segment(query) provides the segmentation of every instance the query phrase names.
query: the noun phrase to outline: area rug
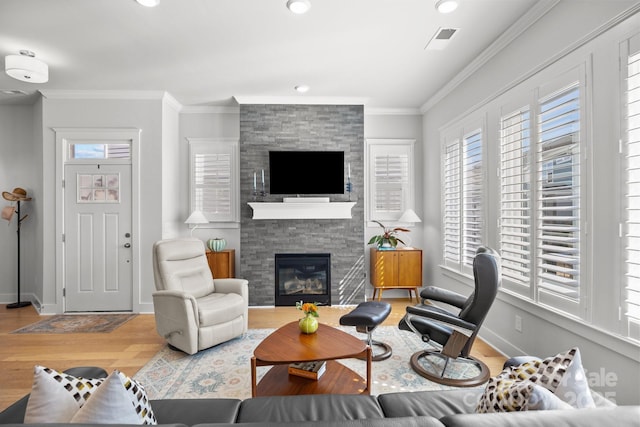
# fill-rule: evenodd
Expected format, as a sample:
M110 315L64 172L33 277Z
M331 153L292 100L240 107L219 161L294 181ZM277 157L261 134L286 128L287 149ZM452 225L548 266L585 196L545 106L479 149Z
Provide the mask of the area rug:
M253 329L243 336L190 356L180 351L172 350L167 346L161 350L142 368L133 376L144 385L150 399L187 398L207 398L222 397L244 399L251 397L251 382L250 359L255 348L274 329ZM416 374L409 365L410 356L415 352L425 348L425 344L413 333L402 331L392 326L377 327L374 333L374 339L390 344L394 354L387 360L372 362L372 374L371 395L392 392L427 390L443 390L453 388L432 382ZM363 377L366 373L366 362L356 359L348 359L338 361ZM463 365L450 364L455 376L460 377L468 375L468 368ZM339 327L343 330L359 338L364 338L365 334L358 334L354 328ZM270 367L257 367L258 380L263 377Z
M45 319L13 331L14 334L23 334L46 333L52 334L77 333L107 333L113 331L128 321L136 317L136 314L98 314L76 315L68 314L70 315L57 315L49 316Z

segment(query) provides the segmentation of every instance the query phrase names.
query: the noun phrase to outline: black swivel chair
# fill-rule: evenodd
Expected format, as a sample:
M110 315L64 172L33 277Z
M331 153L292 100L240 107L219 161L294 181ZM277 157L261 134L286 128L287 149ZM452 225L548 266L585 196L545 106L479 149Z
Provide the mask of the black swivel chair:
M432 286L427 287L421 291L422 304L407 307L405 315L398 325L401 330L411 331L421 336L422 340L430 344L432 348L416 352L411 358L411 366L420 375L432 381L447 385L469 387L481 384L490 378L490 371L484 363L470 355L471 348L479 330L495 299L500 283L500 257L496 251L482 245L476 252L473 263L475 291L468 297L449 290ZM457 362L473 365L467 371L472 373L456 379L447 373L447 367L452 358ZM441 302L458 309L441 308L431 304L431 302ZM442 366L441 371L436 370Z

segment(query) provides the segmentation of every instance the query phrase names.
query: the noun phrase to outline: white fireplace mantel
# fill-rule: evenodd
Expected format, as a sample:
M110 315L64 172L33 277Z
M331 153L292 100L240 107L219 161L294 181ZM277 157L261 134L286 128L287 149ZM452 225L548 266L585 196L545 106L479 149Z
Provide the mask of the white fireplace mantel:
M296 203L274 202L249 202L248 205L253 209L253 220L266 219L348 219L352 218L351 210L356 204L356 202L300 202Z

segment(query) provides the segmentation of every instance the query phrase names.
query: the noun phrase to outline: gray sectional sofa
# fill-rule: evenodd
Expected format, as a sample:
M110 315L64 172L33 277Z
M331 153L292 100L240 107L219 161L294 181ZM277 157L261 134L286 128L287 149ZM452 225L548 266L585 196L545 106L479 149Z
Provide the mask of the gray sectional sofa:
M360 427L393 426L485 426L489 427L512 426L598 426L612 424L618 426L640 426L640 406L616 406L600 397L596 398L597 409L560 410L481 414L474 413L482 389L457 389L444 391L403 392L383 394L377 396L357 395L311 395L260 397L243 400L233 399L174 399L154 400L150 402L159 425L179 427L240 426L266 426L287 425ZM22 426L29 396L25 396L0 413L0 424ZM75 368L68 371L71 375L88 377L95 376L94 368ZM61 425L47 424L41 427L55 427Z

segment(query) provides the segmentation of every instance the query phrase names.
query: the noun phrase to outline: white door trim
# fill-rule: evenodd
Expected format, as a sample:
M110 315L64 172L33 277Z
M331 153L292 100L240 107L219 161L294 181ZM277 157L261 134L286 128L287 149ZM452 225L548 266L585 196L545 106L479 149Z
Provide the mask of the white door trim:
M63 190L64 166L67 161L65 149L70 141L77 140L85 141L90 139L102 141L127 139L131 141L131 194L132 220L131 229L132 237L131 241L132 247L132 308L134 313L140 312L140 285L141 281L140 262L140 205L139 201L140 191L139 152L141 129L133 128L52 128L55 134L56 145L55 202L56 223L55 227L56 233L55 239L56 245L55 255L56 259L56 292L55 313L65 313L63 293L65 272L64 245L62 239L64 231L64 197Z

